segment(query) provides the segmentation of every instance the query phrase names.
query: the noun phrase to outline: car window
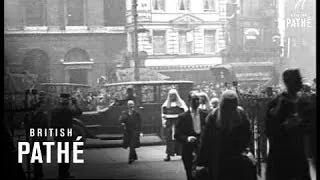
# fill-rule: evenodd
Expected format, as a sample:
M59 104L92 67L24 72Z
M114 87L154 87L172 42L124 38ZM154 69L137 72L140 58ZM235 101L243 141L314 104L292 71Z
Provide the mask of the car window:
M124 85L122 86L114 86L108 87L105 89L106 95L107 93L108 98L113 99L121 100L125 100L127 97L127 93L126 93L128 88L132 88L132 87L128 85L129 86ZM135 93L134 96L136 96Z
M156 94L154 86L149 86L145 85L141 87L142 93L142 98L141 102L146 103L152 103L156 102Z

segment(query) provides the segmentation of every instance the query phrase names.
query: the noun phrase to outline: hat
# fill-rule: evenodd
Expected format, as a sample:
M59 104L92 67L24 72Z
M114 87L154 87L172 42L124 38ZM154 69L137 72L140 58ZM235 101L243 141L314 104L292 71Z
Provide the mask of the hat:
M61 96L59 97L64 98L69 98L70 96L70 94L63 93L59 95Z
M39 96L45 96L47 94L43 91L40 91L39 94Z
M301 76L300 72L298 68L294 68L290 69L287 69L284 71L282 77L283 75L283 80L286 82L294 77L301 77Z

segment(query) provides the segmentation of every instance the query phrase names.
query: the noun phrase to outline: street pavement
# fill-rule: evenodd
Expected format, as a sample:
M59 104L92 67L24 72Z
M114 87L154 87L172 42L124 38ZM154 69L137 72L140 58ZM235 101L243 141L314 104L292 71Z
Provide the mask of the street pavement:
M173 157L170 162L164 162L163 159L165 155L165 146L161 145L162 146L145 146L137 149L137 153L139 159L130 165L128 163L128 149L118 148L93 148L85 149L83 156L79 157L84 159L84 164L71 164L71 173L78 179L141 179L158 180L162 179L175 180L185 180L186 178L184 168L180 157ZM56 160L55 150L53 150L52 155L53 159L53 163L49 164L44 164L45 179L56 179L58 174ZM311 170L312 180L316 180L316 174L315 169ZM262 168L262 172L265 172L265 166L263 163ZM264 176L258 179L260 180L264 180Z
M163 179L182 180L186 179L184 168L180 157L173 157L170 162L164 162L163 159L165 156L165 146L146 146L146 147L137 148L138 160L129 165L128 162L128 156L129 150L121 148L110 148L88 149L84 150L83 158L85 162L84 164L72 164L71 169L72 174L78 179L151 179L158 180ZM55 179L58 173L56 161L56 157L53 157L53 163L44 165L44 169L45 179Z
M112 135L107 135L109 136L109 140L93 139L87 139L85 146L87 148L109 148L122 147L123 139L122 141L122 135L116 135L113 137L110 136ZM142 135L144 136L140 137L140 142L141 146L147 146L160 145L164 145L164 143L162 139L159 136L155 135ZM121 137L121 138L117 138L117 137ZM105 137L107 136L106 134Z

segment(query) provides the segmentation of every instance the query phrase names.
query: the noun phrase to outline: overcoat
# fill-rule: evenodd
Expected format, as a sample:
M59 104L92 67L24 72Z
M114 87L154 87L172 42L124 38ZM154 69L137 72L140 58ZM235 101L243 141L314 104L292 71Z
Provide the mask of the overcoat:
M238 109L239 114L241 118L241 122L235 126L230 130L225 129L216 125L218 111L213 111L208 115L202 136L201 137L200 152L197 161L197 165L206 167L208 170L208 175L206 175L204 179L225 180L241 179L252 180L257 180L256 168L254 164L248 157L244 155L247 146L250 139L250 124L243 110Z
M119 119L120 123L124 123L125 125L125 127L123 133L124 133L123 138L123 148L133 147L134 148L139 148L140 146L140 135L142 123L141 117L138 111L133 110L133 112L130 116L129 114L129 110L126 110L122 112L120 117Z
M299 106L298 108L299 102L295 105L289 102L288 98L288 94L282 93L277 97L270 102L267 109L266 124L266 133L270 143L269 154L267 159L267 163L266 176L267 180L282 180L296 178L299 180L306 180L310 179L309 168L306 156L305 147L305 135L309 130L306 123L298 123L293 125L289 128L287 128L286 123L289 123L290 118L295 118L290 115L295 113L297 109L300 116L304 113L299 112L304 108ZM290 121L290 125L291 123L296 121Z

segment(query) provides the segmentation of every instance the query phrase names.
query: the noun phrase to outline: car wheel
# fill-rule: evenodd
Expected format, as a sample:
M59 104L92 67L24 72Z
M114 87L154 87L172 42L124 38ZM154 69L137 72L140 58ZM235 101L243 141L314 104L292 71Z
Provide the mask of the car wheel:
M73 135L72 133L73 137L73 139L75 142L78 136L82 136L81 140L79 140L85 144L83 144L85 147L86 141L87 139L86 134L84 130L81 126L75 124L74 123L72 128L73 130Z

